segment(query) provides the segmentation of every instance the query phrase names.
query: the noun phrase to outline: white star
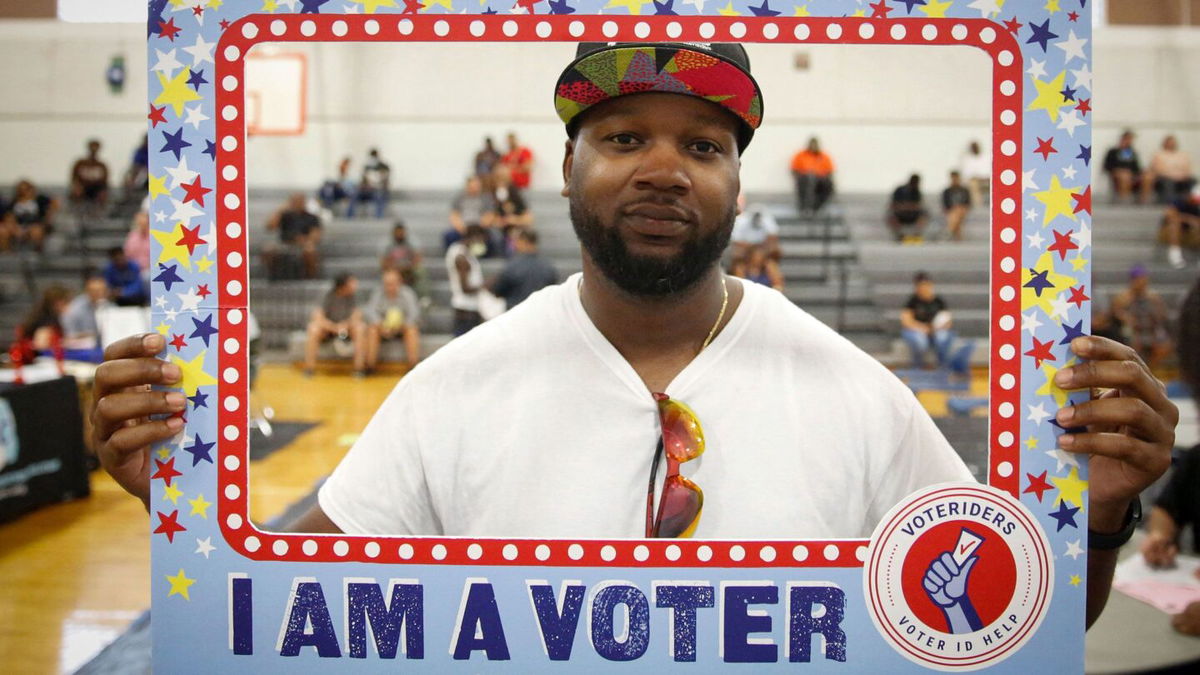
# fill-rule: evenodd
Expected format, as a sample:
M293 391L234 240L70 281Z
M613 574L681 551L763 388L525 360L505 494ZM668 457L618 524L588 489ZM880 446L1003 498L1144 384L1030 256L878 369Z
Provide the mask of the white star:
M166 308L167 304L166 296L161 295L157 295L154 301L155 305L160 308Z
M527 9L518 5L515 5L507 11L510 14L524 14L528 13Z
M1033 405L1028 405L1029 411L1027 418L1039 426L1045 420L1051 416L1044 408L1044 403L1040 403L1035 406Z
M176 59L176 49L172 49L165 53L155 48L155 51L158 59L151 70L162 73L168 79L172 78L175 70L181 69L184 65Z
M1001 11L999 0L973 0L967 7L979 10L982 18L988 18L997 14Z
M1091 245L1092 236L1090 227L1087 222L1083 222L1080 227L1079 231L1071 233L1070 238L1076 242L1081 252Z
M178 315L179 311L175 310L171 308L165 309L164 315L165 321L170 322L174 322Z
M286 6L291 12L295 12L295 6L298 0L278 0L278 4Z
M211 543L211 536L203 539L196 538L197 547L194 553L203 554L207 560L211 552L215 550L215 548Z
M344 13L349 14L359 14L359 9L358 5L350 5L344 5L343 8Z
M1034 78L1045 78L1047 74L1045 68L1045 61L1040 61L1030 58L1031 64L1028 70L1025 72Z
M170 216L173 221L181 222L185 226L189 226L192 219L204 215L202 211L194 206L194 202L184 202L170 198L170 200L175 210Z
M1070 557L1074 560L1085 552L1081 546L1081 540L1077 539L1067 543L1067 547L1065 555Z
M194 108L186 108L186 116L185 123L190 124L196 129L198 130L201 123L212 118L210 118L201 111L201 107L198 103Z
M695 7L698 12L703 12L704 8L705 0L683 0L683 4L689 4Z
M1050 302L1051 310L1049 314L1049 318L1058 318L1061 320L1068 320L1071 306L1070 302L1065 298L1063 293L1058 293Z
M201 239L207 247L207 254L211 256L214 252L216 247L215 230L213 223L211 221L200 235Z
M1035 168L1027 171L1022 171L1022 190L1023 192L1031 190L1040 190L1040 187L1036 184L1034 179L1035 175Z
M183 312L190 311L198 315L198 309L203 297L196 293L195 287L190 287L186 293L178 293L176 294L181 304L179 312Z
M1063 50L1065 57L1064 65L1069 65L1073 59L1078 58L1086 62L1087 59L1084 51L1084 47L1089 40L1080 38L1075 33L1073 29L1070 29L1068 38L1055 42L1053 45Z
M1027 239L1029 240L1029 246L1034 249L1041 250L1044 244L1044 238L1040 234L1040 232L1035 232L1031 235L1027 235Z
M1077 88L1087 88L1090 92L1092 85L1092 73L1089 65L1085 63L1081 69L1070 71L1074 79L1074 86Z
M154 213L155 222L158 223L165 222L167 214L161 210Z
M1065 452L1060 449L1056 448L1051 450L1045 451L1047 455L1055 459L1057 463L1057 467L1055 473L1061 472L1065 466L1071 466L1079 469L1078 459L1073 455Z
M1067 165L1062 171L1062 175L1065 180L1073 180L1078 170L1072 165Z
M1029 208L1025 213L1025 219L1031 222L1035 221L1037 217L1037 211L1033 208Z
M191 182L198 176L198 172L193 171L188 168L186 156L181 155L180 162L175 168L165 167L166 172L170 175L172 180L171 189L177 189L181 184Z
M1067 112L1062 114L1059 122L1057 128L1066 130L1069 136L1073 137L1073 134L1076 128L1086 124L1084 120L1080 118L1079 113L1077 109L1071 109Z
M1043 325L1038 319L1035 311L1031 311L1029 315L1022 314L1022 330L1028 330L1031 336L1036 333L1036 329Z
M205 62L214 63L213 53L216 43L209 43L204 40L202 35L197 35L195 44L190 47L184 47L181 49L191 55L193 60L193 67L198 66Z

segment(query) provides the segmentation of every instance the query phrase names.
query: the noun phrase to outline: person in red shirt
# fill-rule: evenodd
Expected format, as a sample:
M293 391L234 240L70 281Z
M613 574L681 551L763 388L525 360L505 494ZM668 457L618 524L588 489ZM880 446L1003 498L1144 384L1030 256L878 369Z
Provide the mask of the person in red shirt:
M791 169L796 185L798 205L801 215L815 213L820 209L833 193L833 179L834 165L829 155L821 151L818 138L811 137L806 148L794 156L791 163Z
M521 191L526 189L530 186L533 161L533 155L530 149L518 143L515 133L510 132L507 137L509 151L502 157L501 162L509 168L512 184Z

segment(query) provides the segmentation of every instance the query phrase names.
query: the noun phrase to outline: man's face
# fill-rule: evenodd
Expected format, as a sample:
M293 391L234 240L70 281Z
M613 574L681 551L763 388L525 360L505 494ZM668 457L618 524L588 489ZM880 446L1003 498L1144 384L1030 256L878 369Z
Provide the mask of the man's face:
M517 150L518 146L516 135L511 133L507 135L507 140L508 146L510 150Z
M393 233L394 242L398 244L402 244L406 242L407 235L406 234L406 227L395 227Z
M87 280L85 287L85 291L88 297L94 302L105 298L108 294L108 289L106 281L100 277L92 277Z
M1173 136L1169 136L1164 139L1163 148L1171 153L1177 149L1178 145L1177 139Z
M918 298L924 301L932 300L935 296L933 281L925 280L916 283L915 287L915 291Z
M563 195L569 198L573 226L587 255L606 277L632 296L662 296L686 290L710 271L727 245L734 220L739 189L738 124L734 117L710 102L684 95L648 93L615 98L587 111L565 157Z
M385 291L388 295L395 295L399 290L401 283L401 278L399 273L394 270L389 270L382 275L382 284Z

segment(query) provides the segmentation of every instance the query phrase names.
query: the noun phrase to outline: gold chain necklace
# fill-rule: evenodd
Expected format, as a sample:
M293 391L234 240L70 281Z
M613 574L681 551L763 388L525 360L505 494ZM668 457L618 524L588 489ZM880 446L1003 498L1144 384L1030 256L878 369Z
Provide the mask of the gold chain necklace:
M722 272L721 279L723 296L722 303L718 316L702 345L698 353L703 351L712 341L722 321L727 308L728 300L728 294L726 278ZM583 278L581 277L577 286L577 292L582 300L582 284Z

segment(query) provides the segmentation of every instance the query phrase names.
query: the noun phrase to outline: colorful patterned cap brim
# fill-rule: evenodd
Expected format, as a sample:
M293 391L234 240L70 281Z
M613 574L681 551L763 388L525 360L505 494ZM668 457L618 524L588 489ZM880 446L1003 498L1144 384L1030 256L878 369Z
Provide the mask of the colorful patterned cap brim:
M744 150L761 122L763 104L760 90L749 71L749 61L743 48L738 44L644 43L585 43L580 45L576 59L560 74L555 91L555 106L559 117L567 126L569 132L573 132L573 122L586 110L609 99L625 95L649 92L675 93L703 98L729 111L740 120L739 151Z

